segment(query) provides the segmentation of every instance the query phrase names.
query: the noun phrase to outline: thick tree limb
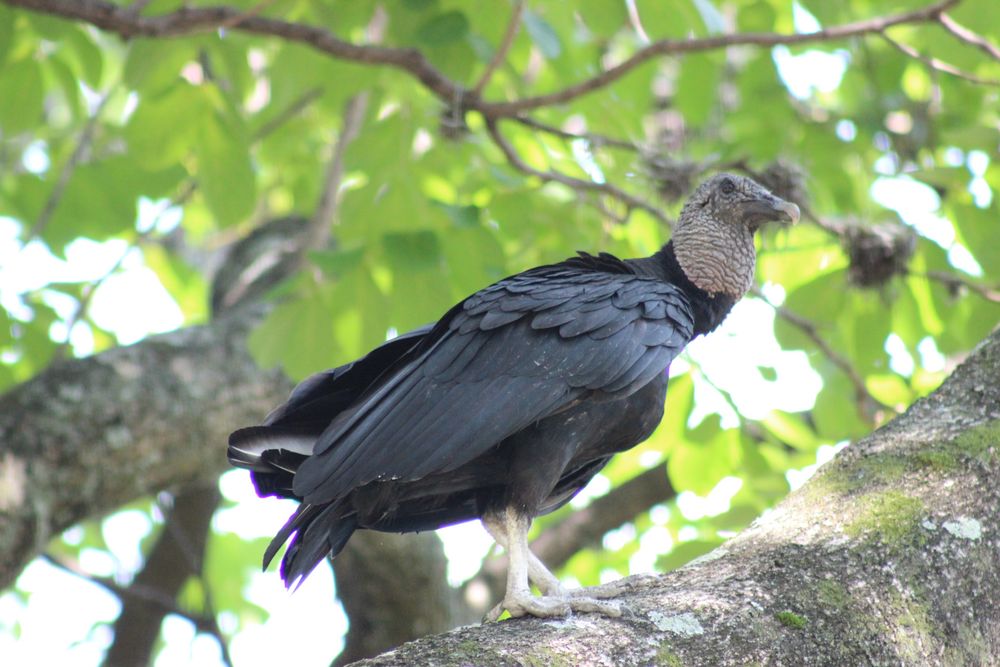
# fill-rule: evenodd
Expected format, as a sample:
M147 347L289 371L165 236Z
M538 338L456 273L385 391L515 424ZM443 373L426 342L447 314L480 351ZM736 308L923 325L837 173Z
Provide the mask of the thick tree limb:
M61 362L0 397L0 589L9 586L26 562L42 551L50 538L83 519L104 514L129 501L167 487L212 479L227 467L223 444L234 427L253 422L286 397L291 384L278 372L263 372L255 365L244 344L247 331L259 321L260 310L245 310L206 326L194 327L149 338L133 346L113 349L89 358Z
M914 405L902 416L846 450L772 512L714 552L674 572L656 577L630 577L631 591L621 599L629 610L620 620L585 614L565 620L519 619L419 640L361 665L461 664L720 665L993 664L1000 661L1000 388L1000 335L998 331L977 348L936 393Z

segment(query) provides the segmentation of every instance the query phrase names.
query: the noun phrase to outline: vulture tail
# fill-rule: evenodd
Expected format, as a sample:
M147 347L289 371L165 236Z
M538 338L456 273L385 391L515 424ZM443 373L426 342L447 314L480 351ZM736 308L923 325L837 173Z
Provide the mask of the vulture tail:
M274 496L297 499L292 490L293 478L299 466L311 453L316 437L295 427L254 426L235 431L230 435L227 456L232 465L250 470L255 489L259 497Z
M342 550L358 526L356 515L339 501L323 505L302 504L272 540L264 554L263 565L265 570L282 545L292 538L281 560L280 573L286 587L297 587L327 555L334 558ZM343 516L344 511L352 513Z

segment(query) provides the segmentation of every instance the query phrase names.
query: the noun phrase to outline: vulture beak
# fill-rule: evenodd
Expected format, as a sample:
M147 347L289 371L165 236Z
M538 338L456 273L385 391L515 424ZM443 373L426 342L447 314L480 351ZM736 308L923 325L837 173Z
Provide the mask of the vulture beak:
M773 196L747 201L742 204L741 210L743 221L752 229L756 229L764 223L773 221L788 225L795 225L800 218L800 208L795 204Z

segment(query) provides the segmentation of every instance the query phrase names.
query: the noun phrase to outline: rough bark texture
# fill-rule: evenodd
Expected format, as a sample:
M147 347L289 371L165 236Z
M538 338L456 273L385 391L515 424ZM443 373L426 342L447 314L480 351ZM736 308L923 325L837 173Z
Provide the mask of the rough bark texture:
M630 578L631 591L622 598L628 612L619 620L584 614L564 620L517 619L421 639L361 665L561 665L983 665L1000 663L1000 342L1000 333L994 333L961 365L937 392L885 427L850 447L774 510L724 546L685 567L662 576Z
M50 537L88 517L99 516L127 502L171 486L212 479L227 468L224 444L232 429L256 421L287 395L291 384L278 372L261 372L245 348L246 333L259 318L259 312L245 310L201 327L194 327L154 337L132 346L116 348L92 357L59 363L0 398L0 589L10 585L25 564L44 549Z

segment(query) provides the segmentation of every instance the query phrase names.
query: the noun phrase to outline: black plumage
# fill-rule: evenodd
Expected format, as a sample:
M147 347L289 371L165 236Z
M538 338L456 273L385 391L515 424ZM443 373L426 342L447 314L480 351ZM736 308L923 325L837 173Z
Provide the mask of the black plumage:
M280 573L289 586L306 575L328 554L337 555L357 528L399 532L428 530L479 517L512 557L507 596L494 613L553 615L575 610L615 613L616 607L563 592L555 578L527 551L526 534L531 519L566 504L615 453L630 448L648 437L662 417L669 364L692 338L716 328L741 294L708 291L688 279L672 241L648 259L622 260L606 254L581 256L511 276L466 298L434 324L392 339L355 362L310 377L260 425L238 430L230 437L229 458L236 465L249 468L258 493L295 498L303 502L265 552L265 566L289 538ZM720 206L734 181L756 207L750 217L736 201L729 225L744 225L750 235L760 223L760 200L772 207L772 218L797 218L797 209L775 198L748 179L721 175L700 188L709 199L699 210L685 208L689 222ZM530 577L548 596L532 597L526 585Z

